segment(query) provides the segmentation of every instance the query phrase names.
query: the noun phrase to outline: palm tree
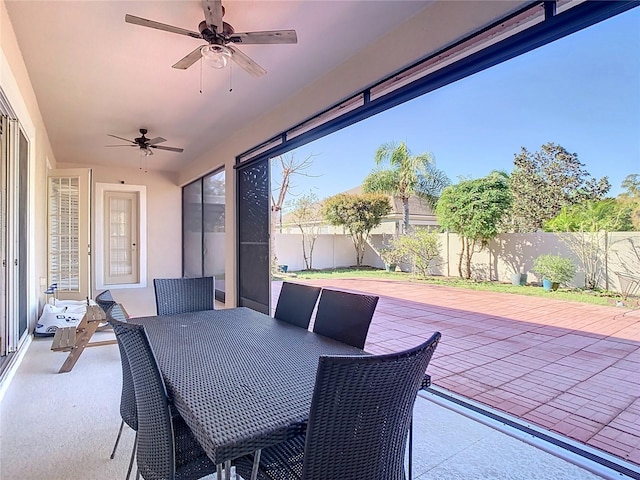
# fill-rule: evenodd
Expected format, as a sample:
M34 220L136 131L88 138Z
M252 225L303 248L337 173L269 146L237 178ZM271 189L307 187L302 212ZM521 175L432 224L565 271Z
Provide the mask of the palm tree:
M390 142L380 146L375 155L375 162L378 167L365 178L362 186L363 192L372 192L388 194L400 199L403 204L403 214L404 232L408 232L409 224L409 198L415 195L425 200L429 206L433 209L442 191L450 182L446 174L442 171L436 168L433 156L427 152L413 157L405 142Z

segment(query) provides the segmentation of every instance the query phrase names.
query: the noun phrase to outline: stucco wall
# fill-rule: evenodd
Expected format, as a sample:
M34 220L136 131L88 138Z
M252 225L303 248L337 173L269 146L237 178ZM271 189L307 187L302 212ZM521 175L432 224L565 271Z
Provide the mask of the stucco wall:
M577 272L571 285L578 287L584 286L584 273L578 256L571 250L570 244L581 241L581 234L532 233L533 234L504 234L493 240L483 249L474 253L472 260L473 278L481 280L496 280L502 282L511 282L511 273L527 273L528 282L538 282L542 280L532 271L535 258L540 255L549 253L563 256L571 259L577 267ZM598 279L600 288L618 292L626 290L630 279L640 281L640 232L615 232L606 234L602 232L600 238L603 252L601 256L602 269ZM313 257L313 268L318 269L350 266L355 264L355 252L350 237L343 235L319 235L315 247ZM434 275L458 276L458 262L461 243L457 235L444 233L439 235L441 245L439 258L433 263L438 265L431 270ZM287 264L289 271L301 270L305 268L302 252L302 236L298 234L276 234L278 264ZM383 269L384 264L372 247L368 245L363 264ZM381 244L382 236L373 234L370 243L375 246ZM403 270L410 270L410 266L402 265Z

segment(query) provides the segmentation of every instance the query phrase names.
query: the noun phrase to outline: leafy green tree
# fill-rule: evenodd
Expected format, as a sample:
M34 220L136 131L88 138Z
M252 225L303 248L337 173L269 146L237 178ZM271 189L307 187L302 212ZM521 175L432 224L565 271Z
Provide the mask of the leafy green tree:
M585 170L576 153L570 153L560 145L549 142L541 146L540 151L531 153L523 147L514 160L514 169L511 174L510 179L513 196L512 211L510 215L511 227L514 231L525 232L536 231L544 226L544 222L553 218L565 207L589 200L600 200L611 189L607 177L596 180Z
M626 176L621 185L621 187L626 190L617 197L618 202L622 205L629 208L631 212L631 219L633 230L640 230L640 174L631 174Z
M627 191L621 194L621 196L627 196L632 198L636 198L640 197L640 174L628 174L625 178L621 184L621 187Z
M380 194L365 194L361 195L339 194L328 198L323 203L322 212L325 219L331 224L337 226L342 226L348 230L353 242L356 253L356 265L361 266L370 232L373 228L381 224L383 217L391 211L391 206L387 197Z
M545 223L544 230L550 232L587 232L610 231L628 231L632 229L631 216L631 210L613 199L606 199L598 201L588 201L567 207L563 207L558 215Z
M511 207L512 198L509 186L508 176L501 172L494 172L483 178L462 181L457 184L449 186L444 189L436 207L436 212L441 226L448 230L458 234L462 241L462 249L459 256L458 269L459 277L467 279L471 278L471 261L476 248L482 249L490 239L494 238L498 235L500 223Z
M401 200L403 204L403 214L404 232L408 232L409 226L409 198L414 195L424 199L433 209L443 189L451 182L444 172L436 168L433 156L429 153L423 153L419 155L413 155L404 142L390 142L379 147L375 155L375 162L378 168L373 171L364 179L362 187L364 193L382 193L393 196Z
M592 289L597 288L604 269L603 260L606 256L609 243L606 238L607 232L618 231L628 231L632 228L630 207L613 199L607 199L598 201L589 201L563 208L557 216L545 223L545 230L553 232L574 232L574 235L561 237L564 242L576 255L580 260L585 276L585 288Z

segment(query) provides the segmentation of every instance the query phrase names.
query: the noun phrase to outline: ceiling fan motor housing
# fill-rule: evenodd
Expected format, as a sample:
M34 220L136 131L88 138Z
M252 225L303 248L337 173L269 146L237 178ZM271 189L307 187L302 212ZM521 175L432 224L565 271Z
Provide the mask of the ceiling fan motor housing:
M223 21L223 33L218 33L214 32L207 24L205 20L199 23L199 30L202 36L208 43L213 44L217 44L224 45L225 41L225 37L232 35L235 31L233 27L229 24Z

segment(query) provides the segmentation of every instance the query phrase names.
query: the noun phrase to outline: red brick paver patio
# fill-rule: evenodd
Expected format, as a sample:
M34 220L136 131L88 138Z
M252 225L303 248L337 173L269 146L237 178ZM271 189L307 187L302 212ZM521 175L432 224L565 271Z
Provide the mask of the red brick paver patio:
M508 413L534 424L640 465L640 310L599 306L541 298L398 281L361 279L303 281L324 287L377 294L380 298L364 348L371 353L386 353L411 347L426 339L436 330L442 332L442 340L428 370L435 385ZM272 295L277 299L280 283L274 281Z

